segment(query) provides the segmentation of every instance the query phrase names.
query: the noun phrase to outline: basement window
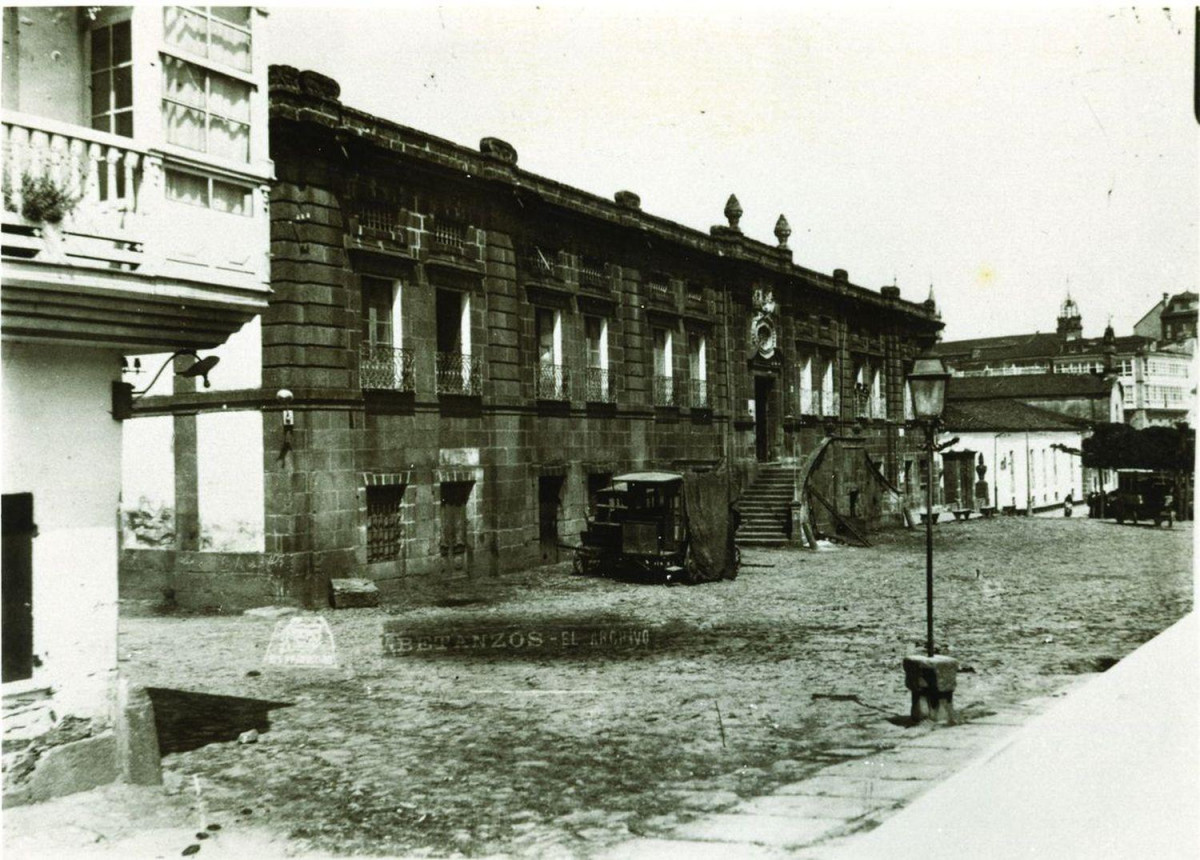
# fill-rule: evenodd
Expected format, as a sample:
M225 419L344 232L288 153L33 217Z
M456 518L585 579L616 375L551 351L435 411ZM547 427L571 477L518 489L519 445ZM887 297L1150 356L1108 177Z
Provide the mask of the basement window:
M371 486L366 488L367 502L367 563L390 561L399 558L403 539L403 524L401 516L402 504L406 485L402 484Z

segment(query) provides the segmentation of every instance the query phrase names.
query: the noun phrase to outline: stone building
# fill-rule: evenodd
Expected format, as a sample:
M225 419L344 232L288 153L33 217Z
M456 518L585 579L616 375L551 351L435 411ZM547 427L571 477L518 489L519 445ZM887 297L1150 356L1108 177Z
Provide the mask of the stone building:
M123 423L133 393L121 382L123 353L165 353L150 372L183 351L178 369L200 377L212 361L199 362L195 351L221 344L251 322L268 303L268 266L266 69L262 49L266 13L246 7L21 6L4 8L3 97L3 464L3 672L5 805L92 787L120 776L134 780L118 667L118 510L124 470L138 469L137 451L122 462Z
M941 329L933 305L904 302L894 286L875 291L852 284L844 270L824 275L793 263L786 218L779 217L774 245L750 239L739 229L740 204L730 196L725 223L705 234L644 212L634 192L603 198L521 170L513 146L491 137L470 149L344 106L335 81L317 73L271 68L271 143L277 178L271 197L273 295L262 322L261 383L251 388L146 397L138 407L147 420L194 421L233 410L261 411L261 429L247 421L225 444L261 455L262 513L243 544L203 544L204 454L186 434L173 437L174 530L152 547L125 545L122 593L152 600L167 590L181 603L234 607L280 599L324 603L329 579L356 574L396 588L409 576L494 573L557 560L578 539L592 495L615 474L637 468L730 469L741 485L803 455L829 434L854 436L892 482L902 482L920 434L905 435L905 374L913 357Z
M957 376L974 377L1050 374L1082 375L1113 374L1121 384L1125 421L1136 427L1192 422L1196 400L1193 364L1194 339L1187 336L1188 307L1194 321L1195 310L1184 293L1157 307L1161 310L1169 305L1170 339L1166 338L1167 324L1160 315L1152 325L1143 320L1132 335L1117 336L1109 325L1102 337L1083 337L1079 308L1070 296L1063 301L1055 332L1018 334L938 343L936 349Z
M1173 295L1164 292L1161 300L1134 325L1134 334L1157 340L1161 343L1187 343L1194 349L1197 332L1198 304L1200 296L1190 290Z

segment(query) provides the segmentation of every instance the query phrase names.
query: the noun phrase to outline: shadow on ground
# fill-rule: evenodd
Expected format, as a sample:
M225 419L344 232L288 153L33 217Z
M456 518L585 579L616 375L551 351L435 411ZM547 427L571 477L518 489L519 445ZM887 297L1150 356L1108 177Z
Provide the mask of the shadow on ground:
M148 687L147 691L153 704L160 751L163 755L194 750L209 744L236 740L244 731L255 730L261 733L270 728L269 714L271 710L292 706L288 703L155 687Z

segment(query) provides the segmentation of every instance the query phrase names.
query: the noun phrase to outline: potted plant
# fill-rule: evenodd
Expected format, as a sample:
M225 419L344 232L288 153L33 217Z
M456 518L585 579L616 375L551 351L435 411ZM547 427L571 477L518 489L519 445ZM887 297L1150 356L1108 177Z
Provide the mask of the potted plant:
M60 184L48 175L35 176L25 172L22 177L22 190L21 213L28 221L58 226L75 207L79 201L79 197L71 193L64 184ZM6 208L11 208L11 191L5 193Z

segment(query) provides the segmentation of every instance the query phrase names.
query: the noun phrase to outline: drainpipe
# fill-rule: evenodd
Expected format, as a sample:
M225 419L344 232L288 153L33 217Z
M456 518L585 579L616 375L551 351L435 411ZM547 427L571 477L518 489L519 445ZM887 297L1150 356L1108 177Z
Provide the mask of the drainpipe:
M729 405L728 417L725 430L724 450L726 465L732 473L733 465L731 454L731 439L733 431L732 423L736 420L735 401L735 396L731 368L731 357L729 347L729 316L730 290L727 286L723 291L723 333L724 347L723 352L726 388Z
M993 434L993 496L994 498L993 505L999 512L998 495L999 473L998 464L999 466L998 453L998 440L999 434Z
M1027 514L1031 516L1032 512L1031 457L1030 452L1028 431L1025 432L1026 476Z

